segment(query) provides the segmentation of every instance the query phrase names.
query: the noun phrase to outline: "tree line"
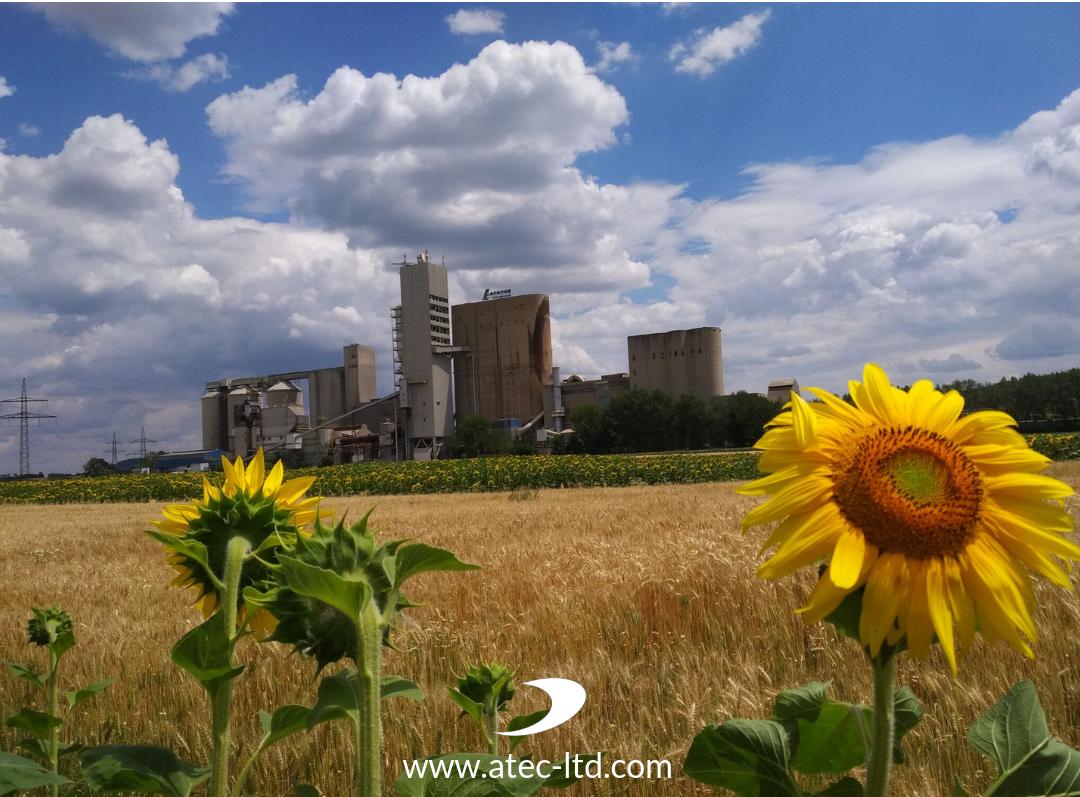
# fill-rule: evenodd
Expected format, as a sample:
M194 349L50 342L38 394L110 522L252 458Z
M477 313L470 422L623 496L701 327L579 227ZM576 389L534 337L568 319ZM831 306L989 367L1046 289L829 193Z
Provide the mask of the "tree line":
M1080 367L1067 370L1046 374L1029 374L1019 377L1004 377L998 381L982 383L972 380L958 380L941 386L942 391L956 390L965 398L965 410L992 409L1004 411L1016 419L1024 431L1080 431Z

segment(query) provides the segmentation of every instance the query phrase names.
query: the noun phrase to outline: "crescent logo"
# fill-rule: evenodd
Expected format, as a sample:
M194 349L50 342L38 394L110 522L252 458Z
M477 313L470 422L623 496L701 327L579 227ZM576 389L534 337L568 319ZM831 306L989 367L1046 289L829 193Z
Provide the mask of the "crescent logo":
M538 688L547 693L551 700L551 708L544 718L530 726L514 731L501 731L497 734L504 736L528 736L552 729L566 722L578 713L586 701L586 690L576 681L560 678L545 678L525 682L524 685Z

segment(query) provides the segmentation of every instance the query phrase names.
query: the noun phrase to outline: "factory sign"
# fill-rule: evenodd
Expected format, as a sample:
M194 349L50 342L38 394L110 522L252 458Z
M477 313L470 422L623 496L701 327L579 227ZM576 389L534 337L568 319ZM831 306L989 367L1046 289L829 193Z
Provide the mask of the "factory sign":
M511 289L501 289L499 290L485 289L483 296L483 300L489 300L509 297L511 294Z

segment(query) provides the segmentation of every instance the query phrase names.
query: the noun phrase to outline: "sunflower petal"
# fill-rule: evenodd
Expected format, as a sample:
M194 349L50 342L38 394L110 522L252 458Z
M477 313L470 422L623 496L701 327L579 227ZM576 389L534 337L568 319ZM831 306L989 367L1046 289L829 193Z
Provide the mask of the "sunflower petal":
M942 560L935 558L926 561L926 590L928 613L933 630L955 676L958 672L953 630L953 618L945 566Z
M828 576L834 585L842 589L849 589L854 587L863 568L863 562L867 549L866 539L862 532L851 527L847 526L838 536L828 571Z

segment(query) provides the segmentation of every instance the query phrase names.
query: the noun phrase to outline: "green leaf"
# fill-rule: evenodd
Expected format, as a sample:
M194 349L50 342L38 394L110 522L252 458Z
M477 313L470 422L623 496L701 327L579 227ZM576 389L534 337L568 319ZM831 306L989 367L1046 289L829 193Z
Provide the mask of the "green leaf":
M797 720L797 740L795 752L791 760L791 767L806 774L841 774L866 761L866 750L860 720L868 727L872 727L872 710L865 706L830 701L821 706L819 715L812 721Z
M425 696L422 690L413 681L397 676L388 675L381 678L380 693L381 699L387 699L393 697L400 697L416 701L424 700Z
M1034 684L1026 679L1017 684L976 721L969 733L969 739L976 748L993 760L999 770L999 777L986 793L985 797L1080 797L1080 752L1069 747L1051 736Z
M394 588L398 588L408 579L423 572L438 571L465 571L479 569L479 566L462 562L452 553L444 549L434 547L420 543L401 546L395 554L395 571Z
M175 664L189 673L211 693L222 684L239 675L245 668L232 666L231 659L232 644L225 628L225 621L223 612L218 612L183 636L172 649L171 658Z
M293 792L293 797L323 797L322 792L317 788L309 784L295 784Z
M864 786L857 780L851 777L847 777L831 785L822 791L815 793L814 797L864 797Z
M971 797L965 789L959 777L954 775L954 784L953 797Z
M321 678L316 703L312 709L308 719L308 727L313 727L324 722L347 718L355 721L357 714L356 696L351 683L357 672L348 667L335 674Z
M61 719L44 712L24 708L14 715L5 719L5 725L11 728L42 739L48 737L51 729L59 727L63 724Z
M70 630L60 632L55 640L46 646L56 657L58 661L64 654L75 646L76 642L73 632Z
M0 752L0 795L5 795L16 791L29 790L48 785L62 785L70 782L65 778L55 774L41 766L35 762L17 755L4 752Z
M299 731L308 729L308 722L312 711L304 706L290 704L277 708L272 715L264 711L259 711L259 719L264 735L259 745L259 750L264 750L281 740Z
M531 726L545 717L549 712L551 708L545 708L534 712L514 717L506 724L505 731L516 731ZM528 738L523 736L507 737L511 753L515 749Z
M828 702L827 691L830 684L822 682L811 682L802 687L783 691L778 694L774 702L773 719L780 721L804 719L811 721L815 720L820 712L821 707Z
M85 700L101 692L113 683L111 678L107 678L88 685L76 691L70 691L66 692L69 708L73 708Z
M15 663L9 662L7 665L9 669L15 676L36 684L40 686L44 686L47 680L45 676L40 674L28 667Z
M89 748L81 754L82 774L93 792L111 793L132 792L146 794L162 794L171 797L189 797L193 788L210 776L210 768L196 766L181 760L169 749L155 746L134 745L130 746L108 746Z
M901 743L903 736L915 727L921 719L924 713L924 709L921 702L909 687L903 686L896 690L894 697L894 725L895 729L893 759L895 763L902 764L906 760Z
M47 763L49 759L49 752L47 744L43 739L35 737L29 737L21 739L16 745L16 748L21 749L38 757L43 763Z
M279 556L283 584L298 594L321 602L339 610L355 621L373 594L369 585L363 581L351 581L328 569L309 564L292 557Z
M456 753L424 759L446 768L438 772L429 771L422 777L418 775L411 777L404 773L394 782L397 793L402 797L528 797L539 791L544 785L544 779L537 775L530 777L506 777L508 773L499 771L499 767L505 767L506 759L488 754ZM459 776L453 766L453 761L472 775Z
M479 703L466 696L456 689L452 688L448 688L448 692L450 697L462 710L467 715L479 724L483 725L483 706Z
M790 754L787 732L780 723L770 720L733 719L719 726L709 726L695 737L684 763L684 773L693 779L711 786L729 789L741 797L799 797L800 793L788 770Z

